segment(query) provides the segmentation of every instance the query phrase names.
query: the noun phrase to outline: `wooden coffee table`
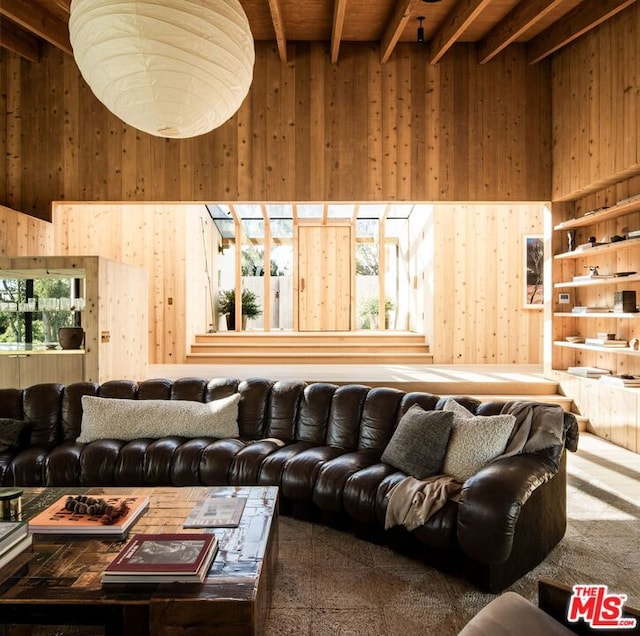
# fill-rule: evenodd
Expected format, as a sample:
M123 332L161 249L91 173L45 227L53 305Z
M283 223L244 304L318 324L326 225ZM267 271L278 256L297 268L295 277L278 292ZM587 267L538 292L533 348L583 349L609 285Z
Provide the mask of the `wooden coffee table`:
M60 624L65 625L105 625L105 634L150 634L154 636L251 635L262 633L268 613L278 548L277 487L157 487L153 488L47 488L25 489L23 501L23 519L29 519L65 494L111 494L150 495L150 507L136 523L131 533L198 532L203 530L183 530L182 524L195 503L210 493L247 496L248 500L238 527L210 529L219 537L220 548L204 584L121 585L104 588L101 583L102 572L124 545L125 540L36 535L32 547L0 570L0 620L6 625ZM22 628L5 627L5 633L23 633Z

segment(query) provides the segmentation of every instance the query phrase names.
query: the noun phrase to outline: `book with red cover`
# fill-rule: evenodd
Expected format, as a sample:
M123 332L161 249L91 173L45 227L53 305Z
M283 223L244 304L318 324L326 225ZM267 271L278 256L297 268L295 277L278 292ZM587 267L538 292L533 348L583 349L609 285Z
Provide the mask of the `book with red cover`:
M170 582L203 582L218 548L218 541L216 535L200 533L172 533L170 534L136 534L132 538L105 570L102 579L103 583L147 582L151 583Z
M95 499L100 499L111 505L117 506L123 501L127 504L129 511L110 525L103 524L102 515L75 512L66 509L65 504L70 495L64 495L43 511L29 520L29 531L34 534L84 535L89 536L124 536L148 506L149 502L148 496L122 496L96 495Z

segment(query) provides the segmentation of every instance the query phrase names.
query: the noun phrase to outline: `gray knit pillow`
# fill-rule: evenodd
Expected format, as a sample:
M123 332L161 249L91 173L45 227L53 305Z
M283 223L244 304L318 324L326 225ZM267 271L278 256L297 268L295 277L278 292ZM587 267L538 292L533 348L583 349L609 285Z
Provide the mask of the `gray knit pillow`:
M443 472L462 483L480 469L503 453L514 427L516 417L512 415L476 416L454 400L450 399L445 402L444 411L454 414L454 424L443 466Z
M453 424L453 413L440 411L426 411L416 404L409 408L400 421L392 437L382 455L382 461L418 479L422 479L442 472L443 462Z

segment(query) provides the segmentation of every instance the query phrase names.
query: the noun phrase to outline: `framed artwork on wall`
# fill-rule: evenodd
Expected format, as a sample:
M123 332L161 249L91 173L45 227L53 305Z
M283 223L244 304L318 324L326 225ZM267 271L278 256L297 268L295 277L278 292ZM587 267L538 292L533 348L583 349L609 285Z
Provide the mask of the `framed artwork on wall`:
M524 308L543 309L544 287L544 244L542 235L525 235L523 244L524 256L523 260L524 266L523 280L524 282Z

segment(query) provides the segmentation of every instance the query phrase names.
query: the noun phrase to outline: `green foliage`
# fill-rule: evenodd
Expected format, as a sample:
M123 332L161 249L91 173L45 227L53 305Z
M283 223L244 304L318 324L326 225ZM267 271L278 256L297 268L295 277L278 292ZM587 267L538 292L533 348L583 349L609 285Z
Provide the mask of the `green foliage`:
M258 317L263 313L258 303L256 294L249 290L244 289L241 296L242 308L242 314L249 319L253 319ZM220 290L218 297L218 307L221 314L235 314L235 289Z
M369 276L378 275L379 271L377 245L365 243L361 243L357 245L356 254L356 274L358 275Z
M242 276L265 276L264 265L264 248L250 246L242 250L242 256L241 270ZM285 271L279 268L278 264L272 259L270 261L270 276L281 276L285 275Z
M362 299L359 304L359 316L366 316L368 315L375 316L379 315L379 300L377 296L371 296ZM395 304L388 296L385 300L385 313L395 310Z
M32 339L33 343L56 342L58 337L58 328L65 326L73 326L73 315L68 311L37 311L33 313L32 332ZM10 311L12 312L2 311L0 315L0 342L21 343L25 341L25 324L24 315L20 312ZM70 298L70 279L35 279L34 283L33 294L35 298ZM26 302L26 281L17 279L1 279L0 284L0 295L5 302L18 303Z

